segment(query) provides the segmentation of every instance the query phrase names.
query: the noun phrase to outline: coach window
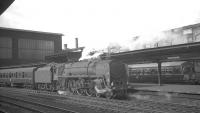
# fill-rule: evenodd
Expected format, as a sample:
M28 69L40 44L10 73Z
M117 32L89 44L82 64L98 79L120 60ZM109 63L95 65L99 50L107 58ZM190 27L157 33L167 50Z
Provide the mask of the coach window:
M169 74L169 67L163 67L162 73L165 74Z
M26 73L22 72L22 78L25 78L25 74Z
M18 73L16 71L16 78L19 78L20 77Z
M23 78L20 71L19 73L18 73L18 74L20 78Z
M24 77L27 78L28 78L27 72L26 74L24 71Z
M3 75L0 73L0 78L3 78L1 76Z

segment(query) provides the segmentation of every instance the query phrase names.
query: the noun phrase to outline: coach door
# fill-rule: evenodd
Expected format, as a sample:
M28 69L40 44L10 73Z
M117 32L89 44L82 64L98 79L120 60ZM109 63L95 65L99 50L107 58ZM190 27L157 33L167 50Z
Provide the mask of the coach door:
M195 79L198 81L200 81L200 60L194 62L194 66L195 76L196 74Z

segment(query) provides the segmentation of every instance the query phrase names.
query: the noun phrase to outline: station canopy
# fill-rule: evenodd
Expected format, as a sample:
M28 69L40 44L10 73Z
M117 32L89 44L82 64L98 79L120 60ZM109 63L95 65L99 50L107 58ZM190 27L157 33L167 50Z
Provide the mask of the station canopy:
M131 51L125 52L116 53L112 54L109 55L109 59L114 59L122 61L128 64L138 63L153 62L164 62L175 61L192 60L200 60L200 42L196 42L194 43L190 43L177 45L161 47L144 49ZM101 56L104 58L108 58L108 56L104 55L106 56Z

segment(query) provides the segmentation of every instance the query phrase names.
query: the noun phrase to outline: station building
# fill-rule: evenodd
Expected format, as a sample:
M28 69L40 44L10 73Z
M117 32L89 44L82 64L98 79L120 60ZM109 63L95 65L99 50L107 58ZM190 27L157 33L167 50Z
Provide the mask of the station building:
M147 42L143 43L143 45L139 48L138 49L154 48L166 46L170 46L182 44L186 44L191 43L200 42L200 23L196 23L198 24L195 24L184 26L177 28L172 29L160 32L154 35L150 36L152 39L156 39L152 42ZM140 36L137 37L140 38Z
M37 66L42 65L49 62L67 62L78 61L82 54L84 47L78 47L78 40L76 37L76 48L70 49L69 50L66 46L64 51L63 49L62 51L62 34L58 33L43 32L39 31L24 30L20 29L6 28L0 27L0 68L11 68L18 67ZM9 6L15 1L13 0L1 0L0 3L0 16L4 13Z
M20 64L35 63L42 62L45 60L45 56L51 55L59 52L62 51L62 34L58 33L43 32L37 31L25 30L9 28L4 28L0 27L0 66L18 65Z

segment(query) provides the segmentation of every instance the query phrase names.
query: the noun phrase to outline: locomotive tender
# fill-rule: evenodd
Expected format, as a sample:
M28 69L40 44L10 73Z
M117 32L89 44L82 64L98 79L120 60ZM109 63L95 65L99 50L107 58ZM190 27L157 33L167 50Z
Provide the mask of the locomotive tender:
M122 96L126 95L127 87L127 80L128 74L127 67L125 64L118 61L110 60L93 60L91 61L82 61L70 63L53 63L40 67L26 67L22 68L0 69L0 81L1 85L8 86L16 86L36 89L39 90L62 91L68 91L77 94L91 96L104 96L110 98L116 96Z
M185 61L175 61L173 62L164 62L162 63L161 72L161 81L162 83L171 84L199 84L200 82L200 62L198 61L193 62ZM129 66L129 82L132 83L158 83L158 65L155 63L148 63L144 64L134 64Z

